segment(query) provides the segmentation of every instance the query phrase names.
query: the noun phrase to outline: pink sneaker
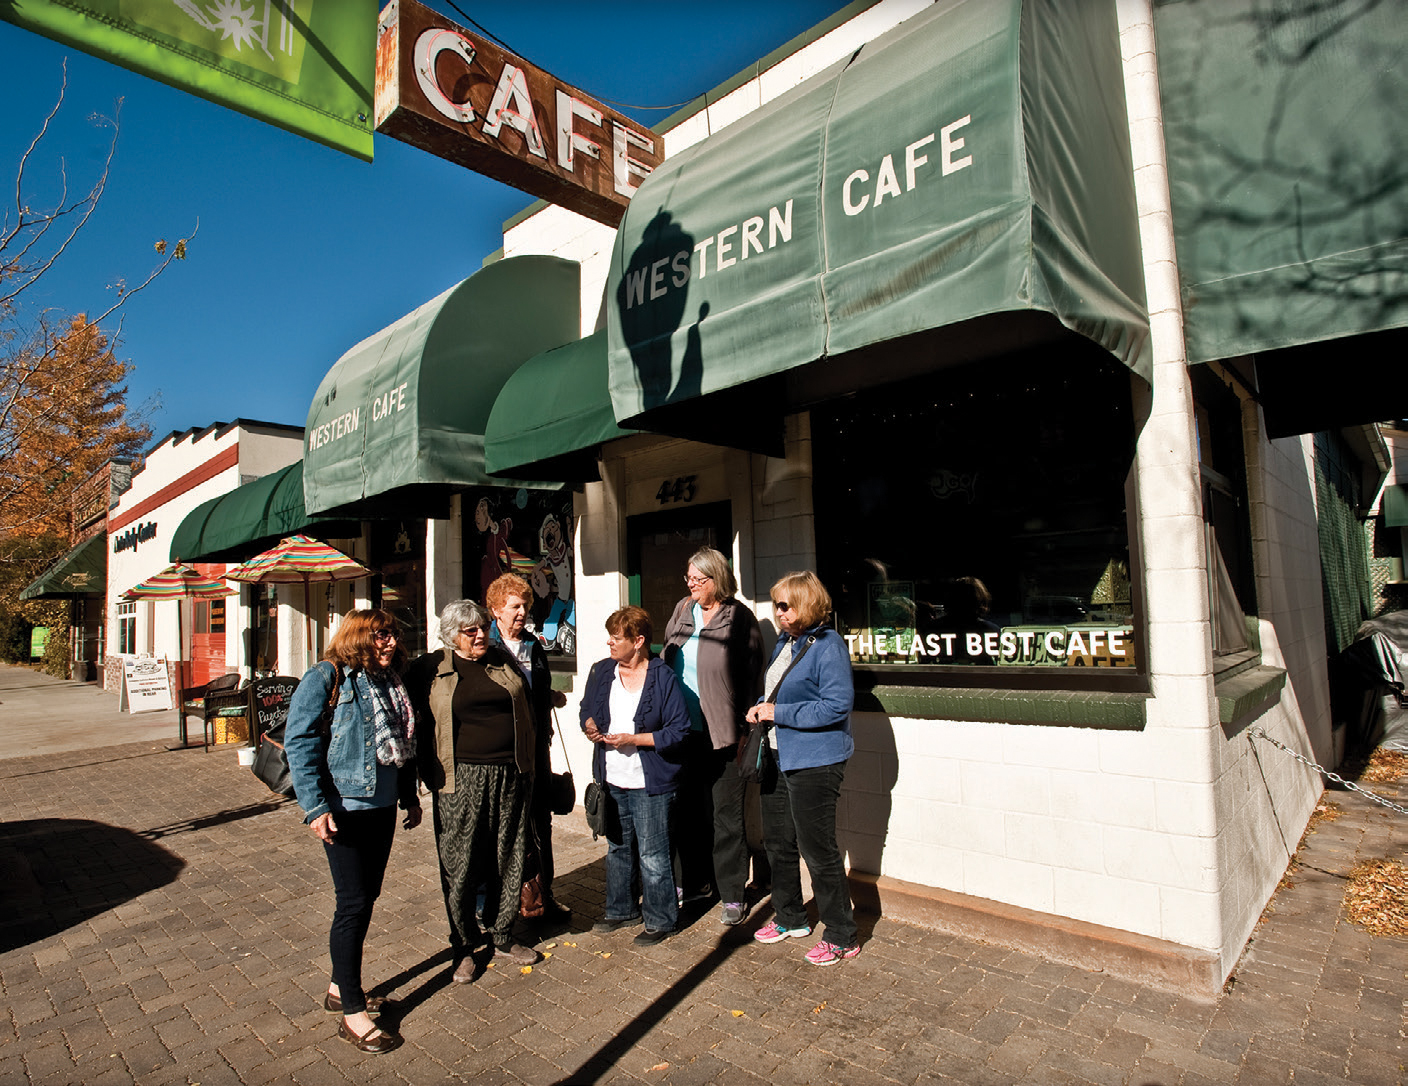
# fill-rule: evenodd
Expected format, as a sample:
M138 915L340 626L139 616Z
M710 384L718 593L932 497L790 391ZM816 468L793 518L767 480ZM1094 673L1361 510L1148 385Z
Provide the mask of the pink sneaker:
M805 938L811 931L809 925L795 928L782 928L775 919L769 921L755 932L754 939L761 943L774 943L782 941L788 938Z
M832 965L844 959L853 958L859 954L860 948L859 944L848 947L842 947L824 940L817 943L805 956L805 960L812 964L822 966Z

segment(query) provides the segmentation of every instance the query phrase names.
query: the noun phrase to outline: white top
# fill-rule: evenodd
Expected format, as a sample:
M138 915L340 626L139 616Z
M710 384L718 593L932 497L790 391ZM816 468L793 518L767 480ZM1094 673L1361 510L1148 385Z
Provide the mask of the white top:
M782 650L771 664L765 677L765 696L771 696L790 665L797 641L793 640L785 644ZM769 744L774 750L778 749L777 730L775 726L768 732L767 738Z
M608 746L605 752L605 771L607 782L619 788L630 789L645 789L646 783L638 747L628 747L618 750ZM635 733L635 719L644 685L632 691L626 689L620 678L619 664L609 694L610 723L606 733Z
M532 682L532 668L531 664L532 642L526 638L518 641L513 641L501 636L501 642L510 655L514 657L524 681L531 690Z

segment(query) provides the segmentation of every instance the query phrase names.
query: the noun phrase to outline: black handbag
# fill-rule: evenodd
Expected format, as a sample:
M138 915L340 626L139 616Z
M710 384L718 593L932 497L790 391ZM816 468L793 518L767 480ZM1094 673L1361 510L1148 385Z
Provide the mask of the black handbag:
M576 792L574 779L567 756L567 749L559 728L555 728L564 753L564 761L567 765L566 771L561 773L551 772L548 775L546 799L548 807L552 814L562 816L571 813L576 803ZM556 726L556 714L554 713L554 723Z
M776 754L768 741L768 735L774 726L771 721L764 721L752 727L739 747L737 758L739 776L746 784L758 784L762 790L769 791L775 783L778 770ZM813 633L795 650L787 666L764 703L775 702L778 690L787 676L818 638Z
M605 835L607 827L607 810L611 800L605 788L594 779L588 783L584 795L583 804L588 826L592 831L593 839Z
M286 724L284 720L262 734L252 766L253 774L273 792L296 799L283 741ZM327 702L319 719L319 725L326 737L331 734L332 714L339 696L343 675L341 666L335 664L334 682Z
M280 723L263 734L252 765L252 772L273 792L291 797L295 795L283 742L285 724Z

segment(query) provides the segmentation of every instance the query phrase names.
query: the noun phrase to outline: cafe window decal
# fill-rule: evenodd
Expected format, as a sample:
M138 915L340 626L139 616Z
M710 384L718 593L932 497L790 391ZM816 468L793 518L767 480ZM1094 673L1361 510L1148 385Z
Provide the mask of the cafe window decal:
M952 370L813 408L814 491L827 499L816 503L818 569L836 601L835 623L857 665L899 670L965 668L1138 669L1125 488L1133 450L1132 402L1127 371L1087 356L1064 363L1046 356Z
M528 582L533 592L528 624L550 655L575 655L576 622L573 577L573 509L571 492L489 487L466 491L462 502L466 517L463 532L465 582L463 590L466 596L484 602L489 585L503 573L516 573Z

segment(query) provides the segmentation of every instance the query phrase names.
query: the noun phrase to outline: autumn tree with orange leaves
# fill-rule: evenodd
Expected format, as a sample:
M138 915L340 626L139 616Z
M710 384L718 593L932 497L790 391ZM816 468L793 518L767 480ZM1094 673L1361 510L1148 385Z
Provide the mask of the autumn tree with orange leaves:
M54 202L40 209L29 206L26 170L34 161L65 96L61 86L57 101L17 164L14 204L0 223L0 656L17 637L16 628L65 621L66 609L53 603L19 603L17 593L68 547L70 505L75 488L111 459L135 459L152 437L142 411L128 408L126 378L132 367L115 355L115 335L102 330L132 297L152 283L175 260L184 259L189 239L156 243L159 264L136 286L118 285L108 308L95 315L62 316L51 310L34 312L24 297L60 259L94 214L108 181L116 149L117 123L113 120L107 154L96 180L86 191L71 197L64 172L63 188Z

